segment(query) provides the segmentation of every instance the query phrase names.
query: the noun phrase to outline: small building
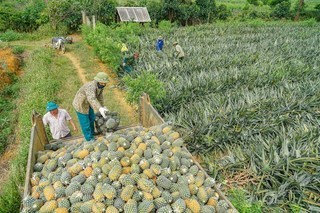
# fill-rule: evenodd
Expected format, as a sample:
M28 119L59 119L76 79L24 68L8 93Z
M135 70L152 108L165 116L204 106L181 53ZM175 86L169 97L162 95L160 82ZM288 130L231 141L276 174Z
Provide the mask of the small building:
M151 20L148 11L146 7L116 7L117 13L117 22L135 22L142 23L151 22Z

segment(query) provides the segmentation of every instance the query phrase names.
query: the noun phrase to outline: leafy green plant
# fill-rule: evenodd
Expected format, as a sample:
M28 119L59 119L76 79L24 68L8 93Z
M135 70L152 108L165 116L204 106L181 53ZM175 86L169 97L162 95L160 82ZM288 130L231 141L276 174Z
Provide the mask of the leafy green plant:
M23 53L25 51L25 47L21 46L14 46L12 49L13 53L18 55Z
M139 98L142 94L143 93L147 93L150 97L151 101L154 102L161 100L165 95L166 94L165 90L164 85L162 82L157 79L156 75L150 72L143 72L143 73L135 78L129 75L126 75L123 79L124 82L127 88L127 98L129 102L133 103L137 103L139 102Z
M16 109L15 99L16 99L19 92L19 88L17 82L18 78L13 74L9 75L9 76L11 80L11 84L6 86L0 93L0 153L4 153L3 152L6 148L8 144L12 142L10 135L12 135L14 130L14 122L16 118L16 113L14 113L15 107Z
M3 33L0 33L0 40L6 42L12 41L19 40L22 38L23 38L23 34L12 30L8 30Z
M241 213L262 213L262 203L258 202L253 202L255 203L250 202L247 197L245 192L241 189L233 189L229 191L229 198L231 202L237 210Z

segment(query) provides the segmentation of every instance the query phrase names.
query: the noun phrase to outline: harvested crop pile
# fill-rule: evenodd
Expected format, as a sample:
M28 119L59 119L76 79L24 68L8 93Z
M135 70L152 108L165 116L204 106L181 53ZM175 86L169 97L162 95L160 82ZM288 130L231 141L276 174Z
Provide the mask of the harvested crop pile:
M191 155L183 146L184 141L176 131L170 126L165 124L147 129L142 127L127 128L99 138L93 143L85 143L80 140L69 142L59 142L49 146L57 151L48 150L37 152L37 159L34 168L34 172L30 181L32 186L31 194L23 199L24 212L111 212L140 213L157 212L161 213L176 212L201 212L205 213L222 212L232 212L225 200L219 199L219 195L213 188L215 180L207 177L192 160Z
M5 49L0 49L0 90L4 88L4 86L5 86L11 83L11 76L12 74L17 75L19 68L20 64L20 60L12 53L11 49L7 48Z
M101 112L96 113L95 122L95 126L98 133L101 134L101 133L105 134L108 132L112 132L116 131L120 123L120 117L118 113L116 112L112 112L108 111L106 114L106 118L102 118L104 117L99 113Z

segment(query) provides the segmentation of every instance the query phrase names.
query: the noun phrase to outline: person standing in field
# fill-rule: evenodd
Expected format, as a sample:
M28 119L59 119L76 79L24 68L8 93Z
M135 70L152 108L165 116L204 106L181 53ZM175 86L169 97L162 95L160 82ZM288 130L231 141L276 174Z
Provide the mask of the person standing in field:
M108 77L106 73L100 71L94 78L94 80L89 82L85 84L79 89L74 98L73 102L73 106L76 111L81 128L83 134L87 142L93 142L94 140L95 129L94 127L95 115L94 110L99 111L102 116L106 119L106 114L109 110L104 106L103 92L106 85L108 81Z
M73 128L74 131L78 131L71 117L68 112L64 109L62 109L58 108L58 105L54 102L48 102L46 108L46 113L43 117L43 122L45 126L49 125L50 130L53 139L64 139L70 137L71 137L71 132L67 124L67 120L69 122Z
M128 54L124 56L122 66L123 66L123 70L127 73L130 73L134 68L139 58L139 54L140 53L136 52L132 55L128 55Z
M181 62L184 58L185 56L184 50L183 52L182 47L177 43L179 42L174 42L173 45L175 48L175 57L179 59Z
M159 51L157 52L162 51L164 45L164 41L162 37L160 36L159 36L156 42L156 50Z

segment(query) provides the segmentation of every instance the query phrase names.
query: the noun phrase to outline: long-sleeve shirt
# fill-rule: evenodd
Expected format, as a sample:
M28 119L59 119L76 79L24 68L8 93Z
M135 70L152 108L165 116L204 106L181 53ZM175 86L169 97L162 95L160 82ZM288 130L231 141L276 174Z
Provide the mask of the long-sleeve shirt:
M57 117L53 116L50 112L47 112L43 117L43 122L45 126L48 125L49 125L51 134L52 134L53 139L59 139L64 137L71 132L68 126L66 121L70 121L71 119L71 117L67 111L63 109L58 109L58 112Z
M175 47L176 55L176 57L180 58L185 56L184 52L181 47L181 46L177 44Z
M73 106L77 112L79 112L83 114L88 114L89 112L89 107L93 108L96 112L97 111L103 106L103 89L99 89L97 85L97 82L98 81L94 80L85 84L79 89L74 98L73 102Z

